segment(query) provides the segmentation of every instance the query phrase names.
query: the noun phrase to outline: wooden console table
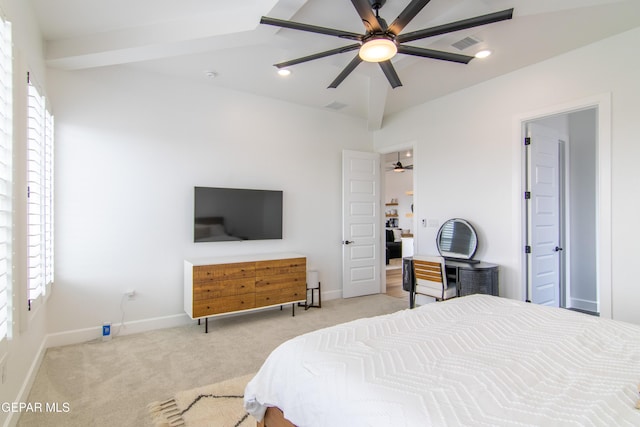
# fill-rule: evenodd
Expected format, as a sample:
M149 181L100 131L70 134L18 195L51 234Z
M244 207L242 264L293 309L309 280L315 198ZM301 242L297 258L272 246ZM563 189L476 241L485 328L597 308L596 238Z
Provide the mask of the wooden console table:
M306 302L306 258L300 254L290 253L269 254L191 259L184 261L184 310L193 319L205 319L205 332L208 332L208 317L232 313L252 311L292 303L292 315L295 315L295 305L299 302Z

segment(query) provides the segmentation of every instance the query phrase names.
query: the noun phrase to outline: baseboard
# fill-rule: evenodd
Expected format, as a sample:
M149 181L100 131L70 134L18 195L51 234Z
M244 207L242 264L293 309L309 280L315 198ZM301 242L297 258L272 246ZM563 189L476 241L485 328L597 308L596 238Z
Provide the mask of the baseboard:
M333 290L331 291L322 291L321 296L323 301L326 301L334 299L338 299L342 298L342 290Z
M159 329L188 325L192 321L185 313L174 315L127 322L123 324L112 324L112 338L116 337ZM74 330L50 334L45 338L46 348L75 344L91 341L97 339L101 339L102 333L102 325L94 327Z
M45 340L43 340L31 365L28 371L25 379L21 387L15 400L15 402L27 402L32 387L46 352ZM3 425L3 427L15 427L17 424L20 417L20 411L8 411L8 416Z
M573 298L569 298L569 304L568 308L574 308L579 310L593 313L597 313L598 309L597 302L588 300Z

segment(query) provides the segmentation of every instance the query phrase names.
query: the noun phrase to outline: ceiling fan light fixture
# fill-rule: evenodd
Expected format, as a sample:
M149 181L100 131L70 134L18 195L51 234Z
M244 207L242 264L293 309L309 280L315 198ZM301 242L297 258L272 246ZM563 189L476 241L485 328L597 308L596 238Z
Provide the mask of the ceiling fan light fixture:
M479 51L475 55L475 57L480 59L485 58L491 55L492 53L492 51L487 49Z
M397 52L397 46L395 42L386 37L378 37L367 40L360 48L359 55L362 60L368 62L383 62L388 60L395 56Z
M279 75L285 77L290 75L291 73L292 72L288 69L284 68L280 69L279 68L277 72L278 74Z

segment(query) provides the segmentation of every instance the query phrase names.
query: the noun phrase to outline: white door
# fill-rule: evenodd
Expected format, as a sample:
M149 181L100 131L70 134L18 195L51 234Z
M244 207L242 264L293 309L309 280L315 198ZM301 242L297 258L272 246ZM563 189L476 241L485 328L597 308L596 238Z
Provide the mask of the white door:
M343 298L379 293L381 288L380 268L381 264L380 205L381 196L380 191L381 177L379 154L344 150L343 155Z
M528 134L530 138L529 153L529 181L531 194L529 204L529 239L531 250L530 259L530 279L531 299L533 303L557 307L560 303L560 233L560 179L559 150L560 136L557 131L531 122L528 126Z

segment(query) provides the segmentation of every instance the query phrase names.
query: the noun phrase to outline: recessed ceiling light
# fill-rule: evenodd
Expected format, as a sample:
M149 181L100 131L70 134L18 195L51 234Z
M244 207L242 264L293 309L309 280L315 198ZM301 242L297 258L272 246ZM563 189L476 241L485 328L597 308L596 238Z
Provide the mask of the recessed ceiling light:
M206 70L205 75L210 78L214 78L217 77L217 73L213 71L207 71Z
M283 69L285 68L281 69L280 69L277 71L280 76L289 76L291 73L292 72L288 69Z
M476 58L485 58L491 55L493 51L489 50L482 50L478 52L475 55Z

